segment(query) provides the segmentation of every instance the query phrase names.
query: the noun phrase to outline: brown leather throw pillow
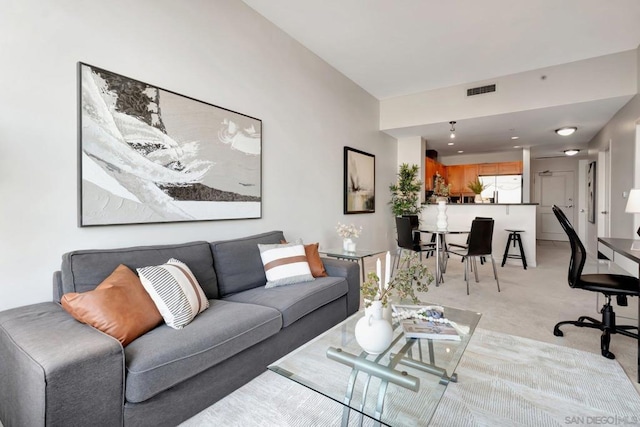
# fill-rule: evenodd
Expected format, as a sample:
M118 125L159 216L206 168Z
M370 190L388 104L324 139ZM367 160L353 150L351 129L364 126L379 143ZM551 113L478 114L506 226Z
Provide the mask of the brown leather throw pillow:
M61 299L62 307L77 320L87 324L119 340L125 346L140 336L157 326L163 319L154 302L144 288L136 274L126 266L121 264L100 284L92 291L80 293L66 293Z
M318 251L319 243L314 243L312 244L304 245L306 255L309 266L313 277L323 277L328 276Z
M328 276L323 263L321 259L318 251L319 243L310 244L304 245L305 252L311 273L314 278L320 277L324 277ZM285 240L281 240L282 245L288 242Z

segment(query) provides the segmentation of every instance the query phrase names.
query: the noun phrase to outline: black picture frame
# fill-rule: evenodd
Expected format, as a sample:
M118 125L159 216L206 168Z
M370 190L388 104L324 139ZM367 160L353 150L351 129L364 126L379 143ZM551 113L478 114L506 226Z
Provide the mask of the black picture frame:
M596 213L596 160L589 163L587 174L587 195L588 199L587 204L587 216L590 223L596 223L595 217L596 219L595 211Z
M369 153L353 148L345 146L344 149L344 214L375 213L375 156Z
M111 225L262 218L262 120L183 95L91 65L78 62L78 222L80 227Z

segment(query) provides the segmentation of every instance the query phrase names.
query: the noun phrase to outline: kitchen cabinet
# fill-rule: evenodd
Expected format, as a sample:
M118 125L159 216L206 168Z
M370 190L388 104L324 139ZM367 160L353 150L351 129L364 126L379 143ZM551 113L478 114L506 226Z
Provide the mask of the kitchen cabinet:
M478 164L478 175L497 175L498 173L498 164L496 163L481 163L483 164Z
M515 161L511 162L486 163L478 164L478 175L482 176L491 175L508 175L521 174L523 169L521 161Z
M513 175L522 174L523 170L523 165L521 161L517 161L513 162L502 162L497 164L498 168L497 175Z
M425 175L424 182L426 191L433 191L434 176L438 173L447 180L447 167L433 159L427 157L425 160Z
M452 165L447 167L447 184L450 184L450 195L456 195L465 192L466 187L465 176L465 165Z
M464 166L464 176L463 193L473 193L467 186L468 183L475 180L478 175L478 171L479 169L477 164L468 164Z

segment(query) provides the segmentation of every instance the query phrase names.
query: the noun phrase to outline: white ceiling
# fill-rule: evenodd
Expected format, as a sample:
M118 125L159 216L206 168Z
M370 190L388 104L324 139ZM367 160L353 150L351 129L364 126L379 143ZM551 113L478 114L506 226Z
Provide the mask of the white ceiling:
M382 99L494 78L638 48L640 41L640 0L314 0L242 0L247 4L378 99ZM459 123L456 128L465 130L466 153L500 151L514 144L495 137L516 128L524 146L531 146L534 157L559 155L557 136L548 133L559 120L570 120L580 129L567 144L586 150L586 144L629 98L620 98L590 103L468 120ZM420 127L420 133L441 155L454 154L453 148L446 146L449 124L445 123ZM402 136L402 130L394 132L394 136Z

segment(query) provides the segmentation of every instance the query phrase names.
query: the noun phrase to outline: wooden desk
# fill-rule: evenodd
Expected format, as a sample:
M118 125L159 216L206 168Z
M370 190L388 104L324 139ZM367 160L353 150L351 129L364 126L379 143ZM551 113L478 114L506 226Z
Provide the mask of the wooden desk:
M619 253L639 265L639 274L640 276L640 250L631 250L632 244L639 241L633 239L613 238L598 238L598 242L614 251L614 253ZM638 359L638 374L637 379L640 384L640 340L638 340L638 351L637 355ZM639 333L640 331L640 297L638 300L638 307L639 311L638 316L638 321Z

